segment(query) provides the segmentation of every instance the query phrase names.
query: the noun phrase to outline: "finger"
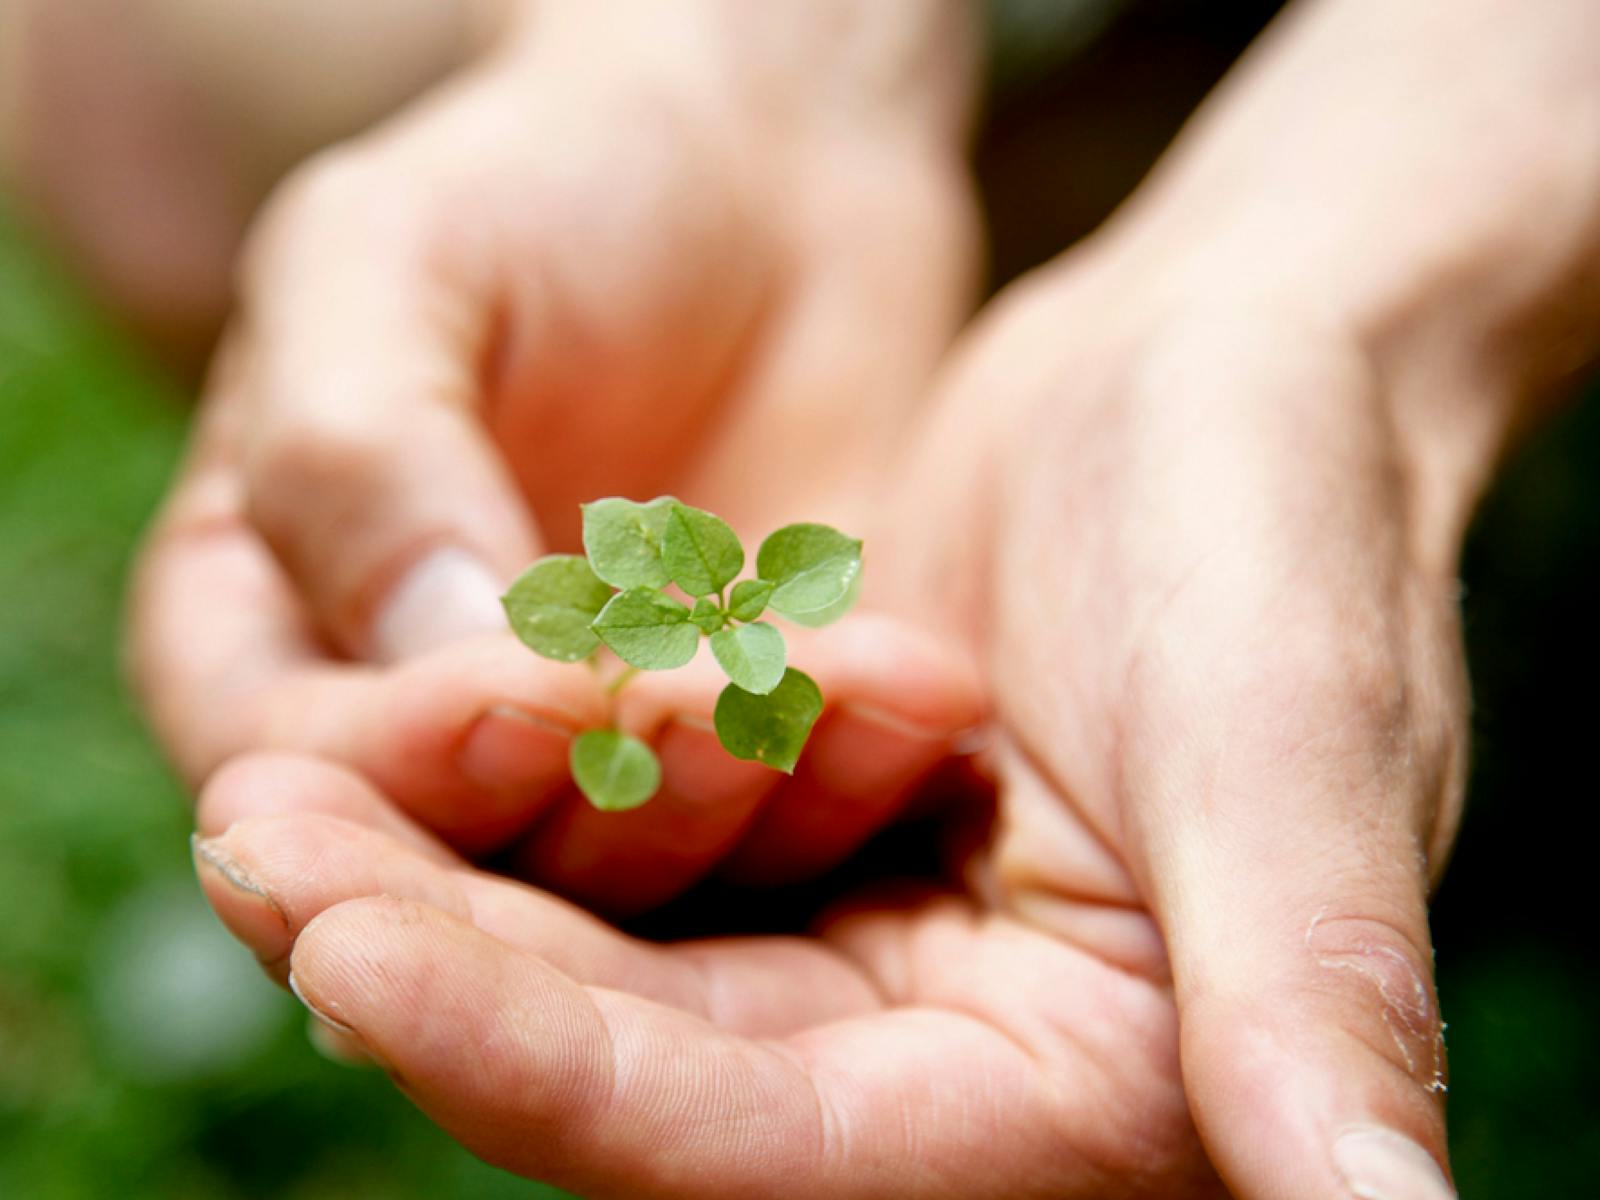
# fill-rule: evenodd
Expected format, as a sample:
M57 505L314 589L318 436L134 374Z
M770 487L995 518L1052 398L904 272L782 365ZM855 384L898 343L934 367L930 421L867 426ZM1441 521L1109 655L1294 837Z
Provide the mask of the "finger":
M388 795L428 827L477 852L520 832L568 783L567 753L572 730L604 722L609 704L589 673L537 658L507 636L465 641L385 670L329 661L285 574L240 512L240 483L227 450L238 423L236 412L223 408L206 413L181 481L151 536L134 583L130 645L133 677L156 731L184 776L197 783L228 758L250 749L269 748L315 754L343 763L382 783Z
M463 860L425 829L386 800L363 779L344 768L321 760L288 754L263 752L246 755L228 762L207 780L196 802L196 828L201 838L215 838L245 819L318 813L381 832L420 856L443 867L463 866Z
M1005 815L967 867L974 894L991 896L997 906L1125 971L1170 986L1170 961L1160 930L1118 847L1095 828L1069 791L1042 773L1042 764L1012 738L999 738L994 756Z
M1171 958L1180 1013L1183 1074L1202 1135L1222 1175L1243 1200L1367 1196L1444 1200L1453 1195L1444 1168L1447 1157L1442 1105L1445 1063L1426 912L1428 824L1415 813L1432 810L1405 759L1428 760L1421 751L1398 752L1373 720L1373 693L1363 692L1359 706L1340 706L1314 737L1280 704L1272 716L1259 709L1251 725L1288 733L1285 739L1238 734L1205 766L1162 758L1163 789L1183 789L1204 803L1169 809L1152 836L1151 883ZM1153 757L1136 736L1125 751L1133 759ZM1297 704L1307 704L1307 680L1300 676Z
M418 821L466 853L481 854L514 839L569 788L568 750L575 731L605 723L606 698L590 673L535 656L508 634L460 642L381 671L298 679L276 694L256 743L328 757L352 766Z
M603 722L605 699L588 673L535 657L508 635L462 642L384 671L341 669L296 673L263 697L243 745L330 758L361 773L417 821L464 853L482 854L513 840L569 788L568 752L575 730Z
M127 665L143 711L180 774L196 784L220 763L249 745L262 703L279 677L323 662L322 648L279 565L243 517L241 484L233 450L242 416L237 405L215 404L201 411L175 482L140 551L130 589ZM236 374L237 354L225 345L212 365L213 387L226 392Z
M1009 1194L1021 1197L1073 1195L1094 1172L1040 1120L1051 1088L1029 1053L997 1030L962 1013L908 1010L836 1022L783 1045L733 1037L690 1015L619 992L582 987L534 956L515 951L455 918L412 902L381 898L336 905L308 925L292 954L294 980L308 1006L353 1032L427 1114L491 1162L590 1195L737 1197L786 1194L910 1197L961 1194L994 1178L995 1153L1039 1155Z
M488 350L495 307L488 272L477 272L471 244L441 245L450 223L436 220L427 196L380 159L348 156L321 160L276 199L249 251L244 279L240 399L247 412L241 443L246 509L322 629L351 654L387 662L427 650L460 636L502 627L498 595L538 551L525 506L479 418L480 369Z
M578 981L620 989L687 1011L735 1031L764 1036L878 1007L878 995L855 964L813 942L799 939L728 939L663 947L628 937L580 909L521 884L427 859L381 832L322 814L244 818L219 835L194 841L196 872L217 915L281 984L295 937L322 911L348 900L380 895L412 899L463 919L512 946L532 952ZM802 970L811 985L801 992L784 983Z
M1397 870L1387 879L1369 870L1353 870L1334 885L1286 897L1283 880L1215 862L1190 864L1173 886L1185 914L1167 923L1180 999L1184 1074L1203 1137L1234 1193L1249 1200L1296 1196L1387 1196L1440 1200L1453 1195L1440 1164L1447 1162L1441 1105L1444 1059L1421 882ZM1314 852L1298 862L1302 871L1325 871L1327 859ZM1316 1184L1303 1179L1307 1164L1315 1164L1322 1177ZM1197 887L1196 870L1210 877Z
M205 504L203 489L225 498L225 480L180 494L144 556L135 590L132 643L135 680L155 726L183 775L197 783L228 758L254 748L292 751L337 761L377 781L401 808L463 849L482 852L520 833L569 783L567 757L573 730L604 722L607 700L589 673L535 657L508 635L463 641L386 669L327 661L303 621L288 582L253 532L221 499Z
M983 720L982 690L969 658L905 624L881 615L863 614L797 643L796 658L818 681L829 704L791 779L785 780L762 809L723 868L724 874L745 882L779 884L819 874L846 858L900 812L918 784Z

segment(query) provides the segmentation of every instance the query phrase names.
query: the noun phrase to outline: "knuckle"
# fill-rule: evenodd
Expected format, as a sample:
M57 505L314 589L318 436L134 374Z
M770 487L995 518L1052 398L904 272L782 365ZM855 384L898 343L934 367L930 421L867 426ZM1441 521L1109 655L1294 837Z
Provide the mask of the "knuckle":
M1330 991L1338 1001L1354 1002L1354 1012L1366 1015L1359 1031L1372 1049L1394 1062L1429 1092L1443 1092L1445 1072L1443 1030L1432 981L1432 953L1394 921L1368 914L1347 915L1325 910L1317 914L1305 933L1305 949L1314 967L1318 988Z
M341 218L365 206L371 198L373 171L368 154L347 146L338 146L320 151L291 173L277 188L267 202L260 227L260 238L267 243L289 235L301 224L317 224L331 218Z
M330 405L299 410L268 423L246 456L247 506L251 520L271 539L299 526L301 515L313 512L319 525L343 524L356 515L355 509L363 507L391 451L392 437L371 415L350 405Z
M322 490L327 484L346 481L361 474L374 461L383 457L391 440L380 422L353 404L329 404L302 408L268 419L248 457L246 470L254 483L291 487L302 486Z
M384 185L384 169L371 151L355 146L342 145L323 150L292 172L269 196L242 249L238 276L240 294L248 312L251 301L270 297L283 274L307 262L316 263L353 232L369 228L375 213L392 212L405 190Z

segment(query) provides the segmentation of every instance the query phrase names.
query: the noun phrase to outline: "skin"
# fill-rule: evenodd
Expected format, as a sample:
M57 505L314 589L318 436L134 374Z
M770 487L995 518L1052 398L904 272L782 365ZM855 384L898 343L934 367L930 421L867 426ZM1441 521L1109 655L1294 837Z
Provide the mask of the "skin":
M498 0L292 0L271 4L193 0L10 0L0 11L0 165L9 198L21 202L81 278L124 323L186 373L194 371L210 351L229 305L233 262L253 214L274 184L310 152L358 132L480 52L504 14Z
M1231 1195L1269 1197L1446 1196L1440 1033L1424 907L1459 818L1465 699L1453 581L1462 528L1508 437L1596 351L1600 105L1589 49L1600 42L1594 6L1570 0L1412 5L1344 0L1302 8L1275 29L1206 108L1151 180L1102 234L998 299L949 360L918 442L868 544L885 546L878 603L902 622L933 624L980 665L992 704L1000 814L992 848L970 858L960 894L859 896L807 937L650 945L631 941L538 890L475 871L355 773L298 756L246 757L213 777L201 800L200 878L228 926L453 1134L489 1159L594 1196L758 1195L919 1196ZM360 639L360 588L295 564L290 539L267 537L328 628Z
M964 310L976 232L960 165L966 42L958 8L919 1L883 7L837 33L811 24L824 10L710 5L675 15L556 5L531 10L481 63L364 137L321 156L291 178L266 212L244 258L241 302L208 387L192 448L143 558L133 609L133 671L153 721L183 773L198 782L232 753L263 746L321 754L355 767L456 847L476 853L508 848L531 878L615 913L656 905L730 858L804 874L835 863L899 810L912 788L983 715L970 658L882 615L853 618L824 638L795 637L795 662L816 678L829 702L806 765L792 780L724 754L709 726L721 676L708 656L684 673L635 680L614 704L589 671L536 659L507 634L497 595L538 554L578 549L578 504L597 495L676 493L729 519L752 547L774 527L801 518L859 527L876 503L881 471ZM600 817L569 786L566 748L574 730L608 723L651 739L666 767L663 795L637 813ZM840 813L789 853L784 812ZM825 81L830 107L796 99ZM591 46L607 47L607 69L591 70Z

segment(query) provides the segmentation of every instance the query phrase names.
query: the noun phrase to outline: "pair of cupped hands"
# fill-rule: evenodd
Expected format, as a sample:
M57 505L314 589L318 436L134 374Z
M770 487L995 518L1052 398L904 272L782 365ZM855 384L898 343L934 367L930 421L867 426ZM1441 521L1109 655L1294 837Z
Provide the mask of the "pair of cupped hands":
M1252 123L1298 94L1267 51L1108 230L1000 294L964 331L979 233L961 158L962 105L939 86L821 71L811 60L727 72L642 27L594 71L560 41L492 56L383 128L303 168L268 209L243 264L241 309L219 352L190 453L144 557L136 594L134 667L153 722L200 797L197 866L211 904L268 969L457 1139L493 1162L592 1196L1445 1196L1441 1050L1425 898L1453 832L1461 778L1464 690L1451 578L1474 471L1436 470L1406 435L1381 358L1337 309L1340 249L1278 254L1269 217L1319 166L1252 159ZM749 541L790 520L824 520L865 539L867 588L857 613L795 645L829 704L792 778L726 756L709 728L715 665L638 679L613 699L590 671L533 657L506 631L497 595L539 553L575 549L580 501L668 493L720 514ZM643 942L601 919L650 910L710 875L769 887L817 876L895 819L943 762L974 748L998 795L993 831L949 891L887 889L849 898L809 935ZM652 742L665 767L661 794L633 813L597 813L571 789L566 750L574 732L614 721ZM492 853L516 878L474 866Z

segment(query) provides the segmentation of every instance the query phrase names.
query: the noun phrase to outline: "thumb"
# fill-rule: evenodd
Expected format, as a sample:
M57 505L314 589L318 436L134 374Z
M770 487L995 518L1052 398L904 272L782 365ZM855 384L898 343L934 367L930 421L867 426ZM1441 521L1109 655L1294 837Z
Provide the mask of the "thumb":
M1358 804L1330 803L1321 790L1264 775L1256 789L1223 785L1211 795L1224 797L1190 835L1173 835L1155 859L1157 906L1168 945L1180 1015L1182 1072L1197 1126L1220 1173L1240 1200L1351 1200L1446 1200L1454 1195L1446 1174L1443 1028L1436 1001L1426 909L1427 871L1414 821L1352 788Z
M366 159L319 163L278 202L251 250L244 282L244 316L225 386L241 409L238 432L249 517L272 549L320 627L350 653L382 661L410 656L455 638L504 627L497 599L505 584L537 551L525 505L478 415L479 372L492 331L490 287L453 256L450 270L440 268L439 231L426 203Z

